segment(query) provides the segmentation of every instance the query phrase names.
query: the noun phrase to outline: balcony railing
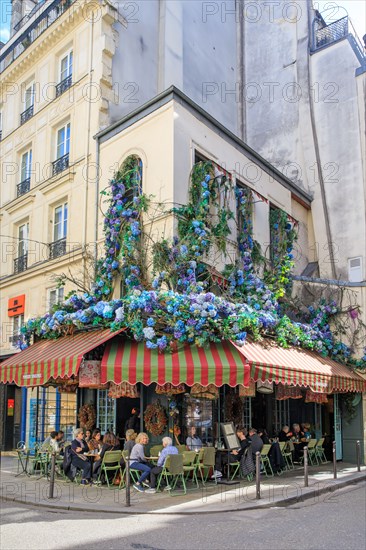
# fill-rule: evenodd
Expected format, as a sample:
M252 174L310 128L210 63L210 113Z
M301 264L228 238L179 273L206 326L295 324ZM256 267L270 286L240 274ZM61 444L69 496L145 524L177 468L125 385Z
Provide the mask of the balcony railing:
M22 125L29 120L29 119L33 117L34 111L34 107L32 104L30 107L21 113L20 118L20 124Z
M30 188L30 178L31 177L27 178L17 185L17 197L19 197L23 195L28 192L29 192Z
M62 238L49 244L49 259L51 260L63 255L66 253L66 237Z
M348 30L348 15L339 20L332 23L326 26L315 31L315 49L317 49L334 42L338 40L347 36L349 31Z
M0 73L4 70L16 59L44 32L77 0L48 0L47 2L43 2L33 10L26 16L22 20L15 30L17 31L22 28L24 28L23 32L20 30L19 36L13 42L10 38L10 44L3 47L1 51L0 60Z
M64 79L59 83L56 86L56 98L63 94L67 89L71 87L72 83L72 75L70 75Z
M22 272L26 270L27 268L27 254L26 254L14 259L14 274L17 274Z
M69 153L67 153L67 154L55 160L52 164L52 175L56 175L63 171L69 167Z

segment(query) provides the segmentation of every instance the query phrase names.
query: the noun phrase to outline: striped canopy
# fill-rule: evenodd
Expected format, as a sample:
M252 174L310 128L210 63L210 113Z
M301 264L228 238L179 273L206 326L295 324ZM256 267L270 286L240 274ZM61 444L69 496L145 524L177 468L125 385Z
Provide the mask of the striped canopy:
M156 350L147 349L143 342L139 343L127 340L115 339L108 343L102 359L101 370L101 383L112 381L116 383L127 382L134 384L138 382L148 385L154 382L162 385L169 382L175 385L182 383L191 386L196 383L203 385L213 384L218 387L227 384L233 387L239 384L249 386L249 366L244 357L230 342L210 343L208 347L187 346L172 353L160 353Z
M266 381L291 385L308 386L314 391L326 393L337 392L359 392L366 391L366 381L360 376L345 366L327 357L323 357L316 353L295 347L286 349L278 346L269 340L260 343L249 341L242 347L236 347L243 354L250 366L250 378L255 381Z
M0 383L14 382L19 386L35 386L44 384L51 378L63 377L62 378L73 376L77 374L83 355L116 335L116 332L112 333L108 328L100 330L76 333L76 335L60 337L56 340L42 340L37 342L33 345L9 358L0 364Z

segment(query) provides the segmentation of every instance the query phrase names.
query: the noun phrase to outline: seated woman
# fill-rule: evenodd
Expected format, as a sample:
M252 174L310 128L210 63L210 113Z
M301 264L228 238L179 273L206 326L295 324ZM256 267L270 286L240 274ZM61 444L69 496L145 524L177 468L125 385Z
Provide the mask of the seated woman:
M88 442L90 441L92 437L92 433L90 429L88 429L85 431L85 435L84 440L86 443L90 443Z
M201 440L197 435L196 437L196 428L195 426L191 426L188 430L188 436L186 439L186 445L188 449L192 451L192 450L196 451L200 450L203 446L203 444Z
M88 446L90 451L101 450L102 446L102 441L101 434L100 430L96 429L94 429L92 433L92 437L91 438L89 442L88 440Z
M107 451L114 451L120 449L120 445L118 440L113 433L107 432L103 439L103 444L101 449L97 456L93 466L93 478L96 479L99 475L100 470L102 462L104 456Z
M135 444L135 440L137 436L137 435L133 429L128 429L126 432L126 440L124 446L124 451L128 451L129 455L131 454L131 451L133 447Z
M84 453L86 453L90 450L88 446L84 440L84 432L82 428L75 429L74 435L75 439L71 442L71 463L82 471L82 477L81 484L85 485L90 482L91 478L91 464L87 457L84 457Z
M144 452L144 446L148 443L149 439L146 433L140 432L136 438L135 444L132 449L130 455L130 468L141 471L142 473L137 483L132 486L139 492L144 492L143 484L150 474L151 468L147 463L146 458Z
M307 441L311 439L312 435L310 429L310 424L308 423L303 423L301 426L303 434L304 432L304 437L305 437Z

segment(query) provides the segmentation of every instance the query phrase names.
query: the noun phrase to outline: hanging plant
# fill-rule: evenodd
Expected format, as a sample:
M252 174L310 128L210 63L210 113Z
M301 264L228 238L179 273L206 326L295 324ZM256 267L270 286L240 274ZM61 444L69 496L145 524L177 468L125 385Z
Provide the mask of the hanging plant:
M153 435L158 436L165 432L167 425L168 421L166 412L164 408L160 403L160 401L155 402L147 406L144 415L144 420L147 431Z

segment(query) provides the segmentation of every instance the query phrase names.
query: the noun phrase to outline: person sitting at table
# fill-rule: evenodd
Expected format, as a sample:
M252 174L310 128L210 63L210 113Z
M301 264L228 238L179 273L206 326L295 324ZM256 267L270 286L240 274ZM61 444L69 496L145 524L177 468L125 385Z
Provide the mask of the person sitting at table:
M103 443L100 451L97 455L93 467L93 479L97 479L99 475L103 458L107 451L114 451L120 449L120 445L118 440L113 433L109 432L110 433L106 433L103 439Z
M92 433L90 429L88 429L85 431L85 435L84 440L86 443L90 443L88 442L90 441L92 437Z
M266 430L267 429L261 428L263 429L259 429L257 433L258 433L258 435L262 440L263 444L270 444L270 441L269 436Z
M96 429L94 429L92 433L92 435L91 439L87 442L88 444L89 450L92 452L101 450L102 446L102 441L101 434L100 430Z
M169 455L174 455L178 454L178 449L174 446L171 437L164 437L162 440L163 449L160 454L157 463L157 465L152 468L150 472L150 488L144 492L149 493L156 493L156 481L157 477L162 471L166 460Z
M294 446L293 461L296 462L300 462L300 459L302 455L303 449L305 445L306 441L304 434L305 433L301 431L300 425L298 423L294 423L293 426L293 436L294 442L293 440Z
M192 451L196 451L200 450L203 446L203 444L201 440L197 435L196 437L196 428L195 426L191 426L188 430L188 436L186 439L186 445L188 449Z
M240 461L246 449L250 446L251 442L247 438L245 434L246 431L244 427L238 427L236 430L236 434L239 440L240 444L240 449L235 449L230 452L230 454L223 452L216 452L215 459L215 466L213 475L210 477L213 479L222 477L222 470L224 465L235 462Z
M312 435L310 429L310 424L308 423L304 423L301 425L304 435L304 439L305 437L307 441L311 439Z
M83 455L89 451L88 446L84 440L84 432L82 428L77 428L74 433L74 439L71 444L71 463L82 471L82 477L81 484L85 485L91 482L91 464L89 460Z
M151 468L147 463L146 458L144 452L144 446L148 443L149 439L147 433L141 432L136 436L135 444L132 449L130 455L130 468L141 471L142 473L138 481L133 485L134 489L140 492L144 492L143 484L150 474Z
M261 438L258 434L256 429L252 428L250 428L248 433L250 442L251 444L251 449L253 457L254 461L255 460L256 452L261 451L262 449L264 444Z
M43 452L48 451L52 451L59 452L59 448L57 439L58 433L57 431L52 431L48 437L45 440L42 445L40 450Z
M136 432L132 429L128 429L126 432L126 440L124 446L124 451L128 451L129 455L130 454L132 449L135 444L135 441L137 436Z
M279 442L286 442L290 440L293 435L293 434L290 430L289 426L285 425L284 425L278 435Z

